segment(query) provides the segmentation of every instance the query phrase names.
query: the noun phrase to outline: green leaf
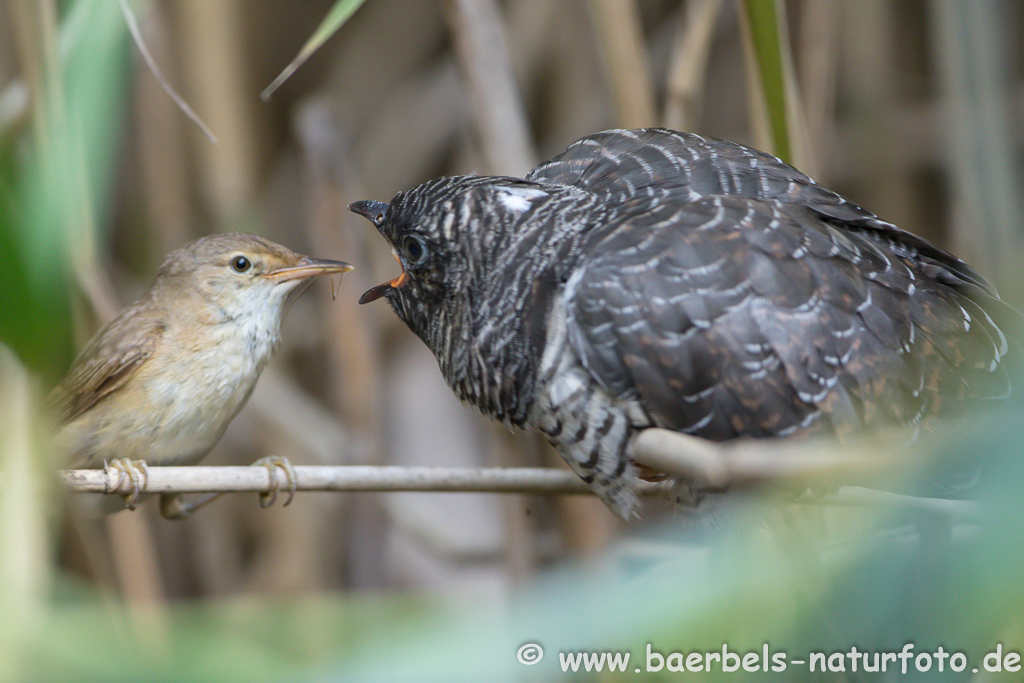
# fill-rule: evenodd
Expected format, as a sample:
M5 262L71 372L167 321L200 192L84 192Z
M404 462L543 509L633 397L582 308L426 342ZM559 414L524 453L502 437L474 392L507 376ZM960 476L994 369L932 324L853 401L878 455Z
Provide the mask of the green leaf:
M308 40L297 55L280 74L261 94L261 99L268 101L273 93L329 38L349 19L365 0L337 0L318 28Z
M772 152L787 162L793 162L793 149L789 133L789 115L786 98L787 83L784 63L786 47L783 43L784 30L780 23L782 14L776 0L743 0L740 4L740 13L749 29L745 36L749 42L748 48L756 75L757 96L763 99L765 114L767 118Z

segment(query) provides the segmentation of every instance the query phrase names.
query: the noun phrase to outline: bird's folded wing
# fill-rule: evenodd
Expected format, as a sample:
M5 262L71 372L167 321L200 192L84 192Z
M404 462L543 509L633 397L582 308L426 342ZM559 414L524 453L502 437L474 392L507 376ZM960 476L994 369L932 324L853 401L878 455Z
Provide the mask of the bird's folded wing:
M994 296L996 291L987 280L961 260L927 241L881 220L872 213L815 182L805 174L774 156L730 141L656 128L630 130L612 130L594 134L576 141L563 152L535 168L526 176L526 180L564 185L610 195L613 200L656 194L671 201L696 200L713 196L732 196L775 201L806 207L825 220L901 251L910 257L929 261L966 286L976 287Z
M142 366L150 358L160 342L164 328L161 323L155 322L143 328L122 325L125 316L121 316L95 337L78 357L65 378L50 394L49 402L59 423L64 424L76 418L106 396L123 386Z
M863 426L887 423L914 424L924 415L944 413L971 399L1004 394L1008 380L1000 361L1007 348L1000 332L984 314L980 305L955 289L926 279L921 267L865 235L841 230L802 206L721 195L690 202L659 201L642 208L595 233L595 240L584 245L588 257L568 282L565 295L568 339L584 365L610 394L638 401L657 425L717 440L818 432L847 432Z

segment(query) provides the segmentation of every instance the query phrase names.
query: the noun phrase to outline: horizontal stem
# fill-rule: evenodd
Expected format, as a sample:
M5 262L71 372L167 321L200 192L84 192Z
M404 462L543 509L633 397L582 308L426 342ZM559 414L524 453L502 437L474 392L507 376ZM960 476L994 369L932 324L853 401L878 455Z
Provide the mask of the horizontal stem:
M819 499L822 504L872 506L885 502L898 507L919 509L979 519L983 516L975 503L911 497L849 486L862 480L870 482L883 472L888 480L923 463L927 449L906 448L907 433L899 430L876 433L842 446L829 440L742 440L720 444L664 429L646 429L634 437L629 450L635 463L668 475L664 481L640 481L637 492L645 496L669 496L675 491L674 478L713 488L766 484L846 484L840 492ZM395 492L400 491L502 493L546 495L591 494L589 487L573 472L554 468L505 467L473 468L379 466L295 466L295 491ZM138 493L207 493L272 491L275 482L284 488L284 470L272 472L265 466L217 466L153 467L140 479ZM85 469L61 471L61 477L73 493L132 493L132 483L117 470ZM894 460L891 449L900 448L900 457Z
M473 468L374 466L296 466L296 491L381 492L417 491L422 492L463 492L550 495L591 494L592 490L572 472L553 468ZM273 485L269 470L262 466L190 466L186 467L149 467L139 493L205 493L270 491ZM922 498L844 485L834 494L803 499L797 502L839 506L874 507L891 506L953 516L977 522L986 519L983 505L968 501ZM59 475L73 493L129 493L126 477L119 492L115 490L121 477L116 471L109 474L102 469L62 470ZM642 481L637 492L645 496L668 496L674 492L672 481L650 482Z
M571 471L546 468L473 468L374 466L296 466L296 491L411 491L521 493L552 495L565 494L588 494L591 490ZM273 488L269 470L261 466L190 466L186 467L148 467L148 474L140 487L140 493L263 492ZM61 477L73 492L111 492L118 485L119 474L113 471L109 476L104 470L87 469L61 471ZM666 490L665 486L649 485L643 487L642 493L658 493Z

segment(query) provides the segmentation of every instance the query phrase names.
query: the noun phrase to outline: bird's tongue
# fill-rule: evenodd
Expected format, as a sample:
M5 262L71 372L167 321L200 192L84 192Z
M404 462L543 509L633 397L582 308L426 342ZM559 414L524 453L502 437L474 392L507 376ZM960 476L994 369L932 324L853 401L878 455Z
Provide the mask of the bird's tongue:
M385 296L389 290L401 286L407 279L407 275L404 270L397 278L390 281L373 287L366 291L360 298L358 304L365 304L376 300Z

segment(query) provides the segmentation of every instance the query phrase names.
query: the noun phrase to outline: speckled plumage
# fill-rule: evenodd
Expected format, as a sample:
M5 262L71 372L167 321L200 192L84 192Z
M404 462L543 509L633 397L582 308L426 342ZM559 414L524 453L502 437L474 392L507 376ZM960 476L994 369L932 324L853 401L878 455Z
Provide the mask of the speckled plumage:
M362 201L351 208L371 219L394 248L406 274L367 293L365 301L385 295L397 313L434 353L446 380L460 398L510 425L543 431L577 473L618 513L628 517L635 504L635 472L628 453L628 440L637 430L654 425L714 440L818 434L845 436L859 429L890 424L918 426L960 412L973 401L1004 399L1012 389L1006 361L1012 345L994 318L1017 316L978 273L954 256L877 218L772 156L733 143L659 129L609 131L588 136L520 179L470 176L437 179L397 195L389 204Z

